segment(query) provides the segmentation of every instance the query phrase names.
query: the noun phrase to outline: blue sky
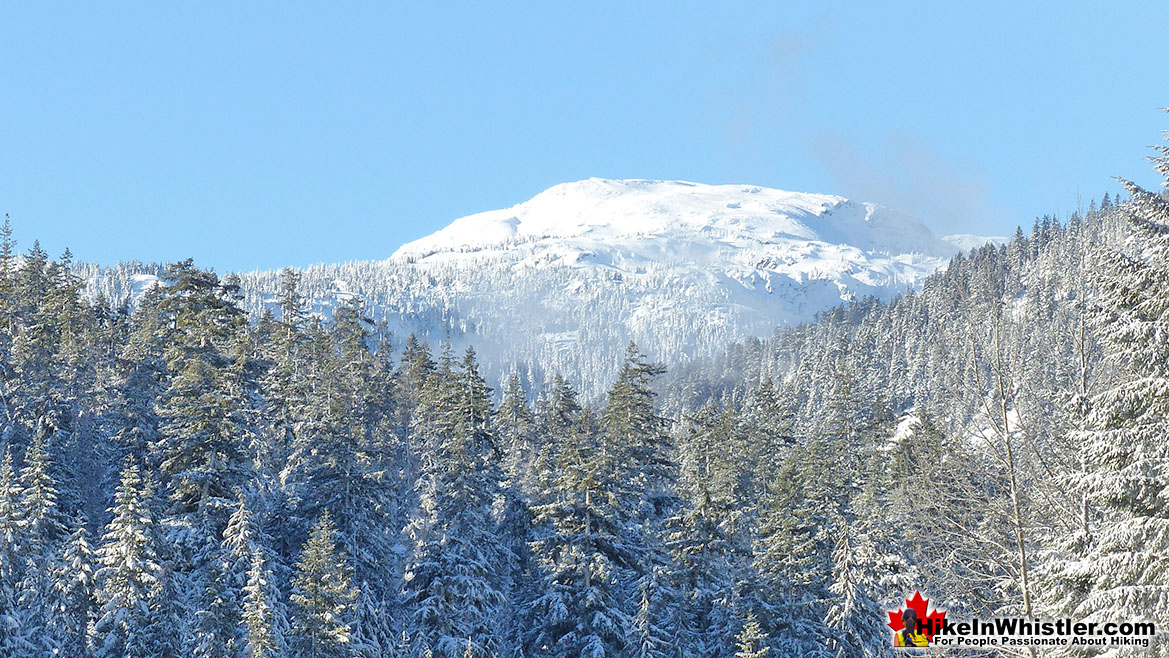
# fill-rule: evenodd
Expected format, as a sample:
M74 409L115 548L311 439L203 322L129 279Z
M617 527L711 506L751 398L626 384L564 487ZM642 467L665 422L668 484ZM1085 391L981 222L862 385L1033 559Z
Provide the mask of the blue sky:
M1044 213L1064 214L1117 187L1111 176L1123 175L1151 187L1159 182L1144 158L1169 124L1163 27L1169 23L1169 3L876 3L509 2L505 3L4 3L0 5L0 210L11 214L22 248L37 237L55 255L68 246L85 261L173 260L190 256L221 271L388 257L398 246L473 212L515 204L556 183L595 176L754 184L876 201L918 216L942 232L1006 233Z

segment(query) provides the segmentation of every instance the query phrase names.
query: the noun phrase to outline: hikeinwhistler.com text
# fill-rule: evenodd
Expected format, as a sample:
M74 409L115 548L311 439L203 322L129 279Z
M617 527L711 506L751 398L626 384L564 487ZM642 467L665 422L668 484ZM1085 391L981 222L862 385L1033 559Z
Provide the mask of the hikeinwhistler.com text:
M987 620L974 620L955 622L947 620L923 622L921 626L934 632L933 645L974 648L1000 647L1071 646L1097 647L1120 646L1148 647L1156 633L1155 623L1146 621L1133 621L1085 622L1068 619L1045 620L1009 617Z

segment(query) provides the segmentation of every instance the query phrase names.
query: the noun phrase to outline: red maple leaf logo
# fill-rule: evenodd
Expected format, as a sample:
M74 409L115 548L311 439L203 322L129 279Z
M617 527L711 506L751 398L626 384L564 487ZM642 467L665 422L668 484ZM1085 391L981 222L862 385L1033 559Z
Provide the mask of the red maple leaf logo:
M915 591L913 598L905 600L906 606L893 611L888 611L889 621L887 625L896 633L900 631L905 627L901 616L905 608L912 608L916 613L918 618L922 624L922 633L932 642L935 632L941 628L941 624L946 615L945 611L934 609L930 611L929 600L922 597L919 591Z

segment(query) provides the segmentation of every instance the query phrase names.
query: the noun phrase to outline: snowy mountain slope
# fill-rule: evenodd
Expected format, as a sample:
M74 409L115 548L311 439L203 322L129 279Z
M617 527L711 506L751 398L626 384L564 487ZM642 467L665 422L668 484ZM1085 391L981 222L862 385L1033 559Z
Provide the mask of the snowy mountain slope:
M515 207L467 216L428 236L400 247L387 261L310 267L302 277L315 311L327 316L340 298L356 294L399 338L414 333L436 343L448 335L456 348L472 343L479 352L485 373L497 383L513 365L534 385L555 370L577 381L586 397L601 394L615 372L627 341L634 340L652 357L671 364L710 354L743 337L768 335L777 327L809 320L820 310L868 295L888 300L914 286L960 251L986 240L964 235L951 242L936 236L924 225L880 207L835 196L797 193L744 185L706 185L677 181L591 179L558 185ZM247 307L255 314L273 305L279 273L261 272L242 275Z
M485 212L458 219L444 229L400 248L394 258L424 258L433 254L510 248L522 244L556 239L605 244L640 237L694 242L698 237L738 239L774 244L808 240L851 245L865 251L921 252L925 253L952 252L923 226L870 204L857 204L836 196L794 193L765 188L733 185L710 186L679 181L607 180L597 178L557 185L510 209Z
M872 204L855 203L836 196L794 193L757 187L704 185L675 181L620 181L593 179L556 186L515 207L463 217L436 233L401 247L390 261L427 268L507 262L513 268L567 267L579 270L608 271L637 276L663 265L689 278L707 276L739 284L725 290L733 301L761 286L770 296L777 288L790 291L761 304L788 307L783 315L766 314L780 324L808 319L815 310L861 295L901 292L944 263L960 247L934 236L925 226Z

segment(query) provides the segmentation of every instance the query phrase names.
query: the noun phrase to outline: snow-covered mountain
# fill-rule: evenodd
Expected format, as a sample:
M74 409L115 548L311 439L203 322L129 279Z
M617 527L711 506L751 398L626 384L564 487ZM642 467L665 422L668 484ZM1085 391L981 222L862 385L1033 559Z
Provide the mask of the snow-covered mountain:
M768 303L751 306L785 305L787 313L776 318L778 324L810 318L810 313L860 295L904 290L954 255L959 247L933 235L927 227L873 204L855 203L836 196L794 193L760 187L729 185L715 186L676 181L593 179L556 186L510 209L490 211L458 219L436 233L401 247L390 260L430 268L457 265L468 267L505 262L513 269L564 267L583 272L608 272L634 276L664 267L681 279L703 274L711 285L724 288L730 301L747 301L741 295L761 288L770 295ZM791 289L796 294L771 296L776 288ZM970 236L961 236L963 246L970 245Z
M472 343L495 382L514 366L534 384L557 369L578 382L587 396L600 394L615 371L627 340L634 340L652 357L670 365L715 352L737 338L768 335L777 327L809 320L818 311L868 295L888 300L917 284L959 251L986 240L967 235L941 239L920 223L873 204L855 202L836 196L795 193L753 186L700 184L677 181L592 179L557 185L514 207L466 216L429 236L402 246L387 261L315 266L304 270L304 283L317 311L327 315L340 296L362 296L375 319L384 320L401 338L412 332L436 343L448 335L456 348ZM279 274L263 272L242 275L247 305L254 314L273 303ZM141 288L143 273L126 283Z

